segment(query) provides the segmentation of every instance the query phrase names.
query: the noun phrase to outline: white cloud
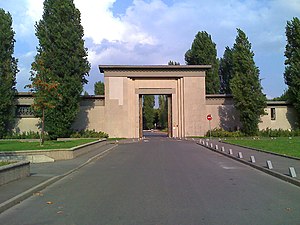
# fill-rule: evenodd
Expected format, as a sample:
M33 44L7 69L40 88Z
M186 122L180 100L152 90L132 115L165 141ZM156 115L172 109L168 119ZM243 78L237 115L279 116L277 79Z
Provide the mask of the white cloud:
M84 28L85 38L91 38L95 44L101 44L102 41L107 40L111 42L124 41L132 44L139 43L151 44L155 42L151 37L151 36L144 32L139 27L129 23L125 21L120 17L114 17L112 10L113 3L117 0L100 0L102 1L94 0L75 0L75 4L81 12L82 24Z
M184 63L184 54L190 47L195 35L199 31L206 31L212 35L213 41L217 44L218 56L222 56L225 47L233 45L236 34L236 28L240 28L245 31L251 43L257 59L257 64L260 68L266 92L270 95L274 95L284 89L283 79L279 79L284 69L283 58L285 43L285 22L300 14L300 0L274 0L270 1L252 0L215 0L211 1L197 0L178 0L166 5L163 0L133 0L131 4L123 14L117 16L113 13L115 0L74 0L75 5L81 12L82 24L84 28L86 44L89 50L89 59L95 72L98 64L166 64L170 59ZM34 36L34 23L42 17L43 9L43 0L11 0L4 3L14 9L12 14L17 35L17 43L27 42L31 48ZM22 68L30 68L30 63L27 67L24 62L22 56L19 60ZM22 69L22 77L26 69ZM34 52L34 48L27 50ZM272 84L277 88L271 88Z
M32 21L38 21L42 18L43 10L43 0L27 0L27 8L26 15L30 17Z

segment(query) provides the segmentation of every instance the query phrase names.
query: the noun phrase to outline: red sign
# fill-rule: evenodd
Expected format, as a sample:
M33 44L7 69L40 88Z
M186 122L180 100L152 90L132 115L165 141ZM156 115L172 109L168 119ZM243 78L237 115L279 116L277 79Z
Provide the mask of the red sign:
M207 116L207 120L210 120L208 121L212 120L212 118L211 114L208 114Z

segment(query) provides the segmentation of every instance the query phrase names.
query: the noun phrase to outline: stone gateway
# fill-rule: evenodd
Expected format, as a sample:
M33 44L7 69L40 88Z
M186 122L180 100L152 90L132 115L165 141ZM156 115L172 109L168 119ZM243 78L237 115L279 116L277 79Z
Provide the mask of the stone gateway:
M84 96L80 105L80 111L76 120L73 125L73 129L79 130L84 129L93 129L106 132L111 137L138 138L142 137L142 95L166 95L168 99L168 128L170 137L179 138L195 136L204 136L210 127L207 118L208 113L214 119L210 121L212 128L221 128L232 131L238 129L240 125L238 114L233 105L233 101L232 96L224 95L205 95L205 72L212 67L208 65L160 65L146 66L116 65L99 65L100 73L104 73L105 96ZM278 102L270 101L265 111L268 114L261 117L260 129L270 128L275 129L293 129L296 125L296 113L292 106L284 102ZM38 118L34 118L28 109L32 103L33 100L31 95L27 93L20 93L17 97L17 120L16 131L37 131Z

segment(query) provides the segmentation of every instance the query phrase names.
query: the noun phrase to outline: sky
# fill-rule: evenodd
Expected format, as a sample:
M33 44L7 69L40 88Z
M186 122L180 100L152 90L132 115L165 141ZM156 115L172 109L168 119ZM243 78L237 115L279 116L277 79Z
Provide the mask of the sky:
M283 77L285 59L284 54L286 42L285 27L287 22L300 15L300 0L74 0L75 6L80 10L84 34L85 46L88 50L88 59L92 67L88 79L89 83L83 88L90 94L94 94L94 83L103 79L103 74L99 73L98 65L165 65L171 60L185 64L184 57L185 53L191 46L197 32L205 31L210 34L217 47L218 57L222 57L226 46L233 47L237 33L236 28L242 29L247 35L252 45L256 65L259 69L264 93L270 98L280 96L286 88ZM17 76L17 91L25 91L24 86L30 83L29 79L31 66L35 56L38 43L35 33L35 23L42 18L43 10L43 0L0 0L0 7L11 13L13 20L13 28L15 32L15 57L19 59L18 66L20 71Z

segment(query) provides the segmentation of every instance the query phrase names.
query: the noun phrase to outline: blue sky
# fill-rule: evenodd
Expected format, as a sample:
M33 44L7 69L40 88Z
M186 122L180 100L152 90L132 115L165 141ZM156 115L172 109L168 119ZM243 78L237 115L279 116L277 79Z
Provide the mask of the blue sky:
M232 47L236 36L236 28L242 29L247 35L252 44L252 48L255 54L255 61L260 70L260 76L265 94L270 98L281 95L286 88L283 77L284 69L284 52L286 43L285 30L286 22L296 16L300 16L300 0L294 0L172 0L74 0L75 5L81 12L83 25L85 32L85 44L88 49L89 60L92 65L89 78L89 84L84 87L92 95L94 82L103 80L103 74L99 74L98 65L103 64L137 64L141 65L166 64L169 60L178 61L184 65L184 54L190 47L195 36L198 31L207 31L212 37L217 46L218 56L222 56L226 46ZM43 11L43 0L0 0L0 7L12 14L13 20L13 25L16 35L15 55L19 60L19 67L20 71L17 76L17 87L19 91L24 91L24 86L29 83L30 67L36 52L37 40L35 36L34 24L41 18Z

